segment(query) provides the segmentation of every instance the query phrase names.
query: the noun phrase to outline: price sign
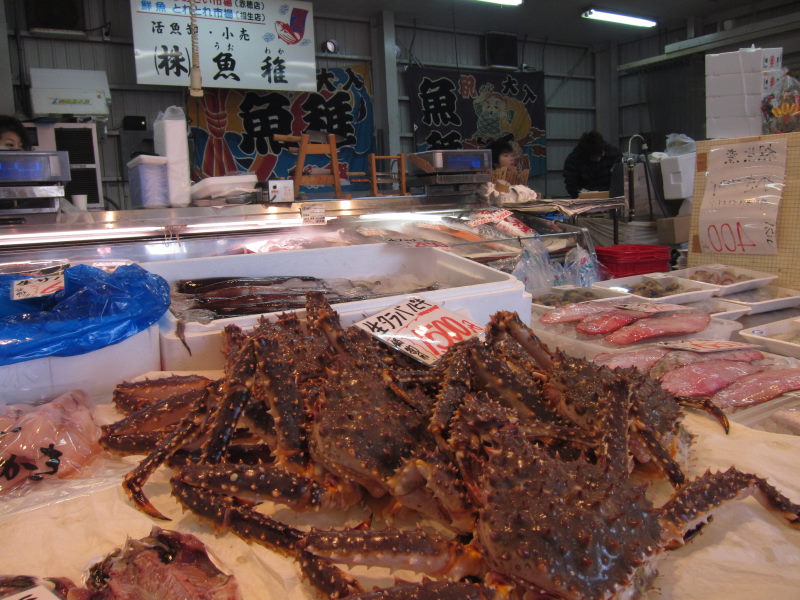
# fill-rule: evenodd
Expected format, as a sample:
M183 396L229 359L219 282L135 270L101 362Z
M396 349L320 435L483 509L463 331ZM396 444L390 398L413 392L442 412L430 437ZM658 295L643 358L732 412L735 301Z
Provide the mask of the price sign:
M661 304L641 303L624 303L613 305L614 308L649 313L671 312L692 310L691 307L680 305L665 303Z
M303 225L326 225L325 209L325 205L322 203L306 203L301 205L300 210Z
M732 341L714 340L693 339L691 340L675 341L671 342L667 341L658 343L658 345L672 349L685 350L702 353L758 348L757 344Z
M705 189L699 217L699 238L702 252L729 254L777 254L777 218L784 185L786 169L786 138L771 141L757 141L723 145L709 150Z
M35 586L35 587L7 596L1 596L2 600L61 600L60 597L55 594L44 586Z
M35 278L21 279L13 282L11 290L11 296L12 300L24 300L53 294L65 287L64 280L64 272L62 271L53 275Z
M449 248L450 246L444 243L432 240L416 239L394 238L389 238L385 241L402 246L419 248L422 247L428 247Z
M488 213L486 216L471 220L468 223L470 227L477 227L480 225L488 223L497 223L513 214L512 212L506 209L507 210L491 211L479 211L479 213Z
M412 297L397 305L382 311L355 324L383 342L427 365L432 365L455 343L469 339L483 333L483 328L462 315L442 308L436 304L418 297Z

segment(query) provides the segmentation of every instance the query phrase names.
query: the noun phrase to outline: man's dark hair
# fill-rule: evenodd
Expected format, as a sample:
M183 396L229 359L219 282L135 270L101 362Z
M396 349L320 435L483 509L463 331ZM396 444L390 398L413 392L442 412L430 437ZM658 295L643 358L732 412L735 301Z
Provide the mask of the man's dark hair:
M29 149L28 137L25 128L19 120L13 117L0 115L0 135L7 132L12 132L17 134L21 141L23 149Z
M584 132L579 141L577 147L581 154L586 157L601 155L605 148L605 141L600 133L595 131Z

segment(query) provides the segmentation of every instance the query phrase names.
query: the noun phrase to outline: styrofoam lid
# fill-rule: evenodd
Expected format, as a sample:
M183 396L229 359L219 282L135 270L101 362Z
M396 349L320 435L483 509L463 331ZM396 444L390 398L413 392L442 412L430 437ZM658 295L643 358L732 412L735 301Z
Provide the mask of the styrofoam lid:
M139 165L167 165L168 158L163 156L147 155L138 155L128 162L127 165L128 169L133 168Z

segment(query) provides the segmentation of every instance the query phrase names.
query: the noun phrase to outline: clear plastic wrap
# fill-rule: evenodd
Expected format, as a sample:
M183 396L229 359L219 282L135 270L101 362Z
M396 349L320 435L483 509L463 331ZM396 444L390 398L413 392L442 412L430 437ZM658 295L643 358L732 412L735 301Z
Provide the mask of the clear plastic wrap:
M24 300L11 300L11 292L14 282L22 278L18 275L0 275L0 366L50 356L74 356L120 342L142 331L157 321L169 306L169 284L162 278L148 272L136 265L122 265L112 273L86 265L76 265L65 270L64 288L52 295Z

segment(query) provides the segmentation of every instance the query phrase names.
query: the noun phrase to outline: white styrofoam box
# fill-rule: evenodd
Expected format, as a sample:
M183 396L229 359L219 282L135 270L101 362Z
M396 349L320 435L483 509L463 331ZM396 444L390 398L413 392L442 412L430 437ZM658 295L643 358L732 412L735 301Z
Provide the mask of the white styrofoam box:
M706 96L716 97L721 96L756 95L762 95L763 85L762 71L754 73L743 73L707 76L706 79Z
M740 303L750 308L749 314L755 314L799 306L800 306L800 291L792 289L779 287L771 285L767 285L761 287L740 292L726 296L726 300L733 302Z
M746 72L758 72L769 69L779 69L782 65L782 48L745 48L738 51L715 54L707 54L705 58L706 70L706 75L715 75Z
M753 117L726 117L710 118L706 120L706 137L709 139L724 139L728 138L757 136L762 134L762 119L760 115Z
M254 189L257 182L257 175L253 174L246 174L242 175L238 175L214 177L207 177L191 185L191 198L196 199L220 197L240 194L250 192Z
M129 183L130 200L131 208L145 207L149 208L169 206L169 193L167 169L168 158L160 156L139 155L127 163Z
M660 161L664 193L666 199L682 199L691 197L693 192L696 158L695 152L677 156L668 156Z
M15 403L34 403L52 398L71 389L83 389L88 395L96 397L109 394L118 383L146 372L160 368L159 340L159 326L155 324L147 329L118 343L80 355L65 357L46 357L0 367L0 388L7 391L0 396L0 405Z
M626 293L606 288L593 287L589 288L569 285L564 285L560 286L546 287L533 289L531 293L532 299L532 306L534 314L541 315L554 309L557 307L540 303L538 299L547 294L562 292L566 292L572 290L584 290L589 291L596 297L585 301L592 302L601 302L614 303L631 301L632 296ZM638 301L637 298L632 301Z
M738 95L716 96L706 96L706 118L731 117L737 117L760 116L761 112L762 96L759 94L749 94L745 95L737 94Z
M739 334L747 341L764 346L768 350L773 353L796 358L800 358L800 318L791 318L764 324L751 328L741 330ZM789 339L781 339L783 337Z
M223 276L261 276L304 275L322 278L344 278L363 279L400 275L411 276L423 281L437 281L443 289L417 294L450 310L469 310L473 321L485 324L491 315L500 310L516 311L526 323L530 317L530 295L524 292L524 285L512 276L436 248L411 248L385 244L330 248L143 263L144 268L172 282L183 279ZM221 330L230 322L245 328L254 326L261 315L252 315L219 319L207 324L186 322L185 337L192 351L191 357L175 334L177 320L169 310L160 321L162 367L167 369L221 368ZM404 294L333 305L342 316L343 324L348 325L402 300Z
M748 290L765 286L779 277L776 275L739 267L730 266L722 264L709 264L673 271L669 274L688 279L697 271L710 271L721 274L726 271L736 276L742 275L748 278L744 280L729 284L717 284L718 290L716 295L721 296L725 296Z
M632 299L637 302L642 301L656 303L684 304L708 299L715 294L718 286L684 279L663 273L651 273L653 274L637 275L607 280L594 283L591 287L609 288L613 290L630 294ZM685 291L680 293L653 298L638 295L630 291L631 286L645 282L650 279L663 280L675 280Z

